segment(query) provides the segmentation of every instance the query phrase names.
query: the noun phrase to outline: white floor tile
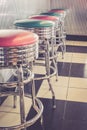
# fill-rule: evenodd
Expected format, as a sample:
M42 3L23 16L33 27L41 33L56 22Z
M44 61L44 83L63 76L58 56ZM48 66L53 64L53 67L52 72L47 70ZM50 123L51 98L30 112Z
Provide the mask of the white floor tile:
M68 41L67 39L66 44L67 45L74 46L72 45L77 46L87 46L87 42L85 41Z
M68 92L67 100L72 101L82 102L86 102L87 104L87 89L82 89L74 88L70 88L69 87Z
M65 52L67 53L64 54L64 58L62 58L59 54L58 56L58 60L56 61L63 62L71 62L72 60L72 53Z
M0 107L0 127L1 127L5 126L3 127L7 126L6 127L11 125L11 126L20 124L20 112L19 103L19 99L17 96L17 107L15 108L13 108L13 97L11 96L9 96ZM25 98L25 113L26 111L25 115L27 116L28 112L30 111L31 105L31 99L30 99L26 97Z
M70 77L69 83L69 87L72 88L78 88L85 89L83 88L87 89L87 79L85 78L78 78Z
M73 53L72 58L72 63L82 63L87 64L87 54L85 53Z

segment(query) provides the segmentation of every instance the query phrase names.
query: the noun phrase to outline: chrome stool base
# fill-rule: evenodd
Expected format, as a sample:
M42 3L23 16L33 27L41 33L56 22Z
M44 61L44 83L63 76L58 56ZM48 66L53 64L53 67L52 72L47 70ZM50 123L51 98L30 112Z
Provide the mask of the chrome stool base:
M15 99L18 99L15 97L19 96L20 111L20 115L21 123L17 125L13 126L6 127L2 126L4 127L0 127L1 130L16 130L21 129L19 130L23 129L21 130L26 130L26 128L32 125L40 118L41 118L43 111L43 105L40 100L35 97L35 87L34 83L33 76L30 74L32 76L22 82L22 77L23 79L22 75L23 76L22 72L22 68L21 67L17 69L20 71L16 73L20 74L18 75L18 79L19 77L18 81L15 82L14 85L17 85L18 83L18 87L19 87L17 91L9 91L6 93L7 92L2 92L0 93L0 97L5 97L13 95L14 98L14 105L13 103L14 110L16 106L17 108L16 104L16 100ZM25 108L24 97L26 97L31 98L32 102L32 105L35 111L36 111L36 115L31 119L30 118L27 122L26 120L25 113ZM32 93L31 95L27 94L24 93L24 85L22 84L27 83L30 81L32 81L32 90L31 94ZM10 86L7 87L10 88L11 86L11 85L10 81L8 84L3 84L3 86L5 86L10 85ZM2 84L3 83L0 83L0 87ZM28 71L30 72L30 70ZM12 85L13 86L13 82Z

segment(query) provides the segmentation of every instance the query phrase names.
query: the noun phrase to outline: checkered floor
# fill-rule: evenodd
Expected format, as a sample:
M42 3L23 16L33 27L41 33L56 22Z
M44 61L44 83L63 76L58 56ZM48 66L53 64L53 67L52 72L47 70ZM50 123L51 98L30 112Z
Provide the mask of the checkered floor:
M42 102L44 106L43 117L43 124L42 126L39 119L35 124L28 128L26 129L29 130L87 130L87 42L73 41L66 41L67 47L66 46L67 49L63 59L62 60L61 52L59 53L58 60L58 73L59 71L58 81L54 80L57 78L53 77L52 77L51 81L52 83L56 98L56 108L54 111L52 108L52 96L50 90L49 92L49 87L47 82L46 80L42 81L37 81L35 82L36 86L36 90L37 96ZM18 107L15 109L12 108L12 98L10 97L8 98L7 98L1 106L0 109L0 126L7 126L16 124L20 122L19 115L19 107ZM29 112L27 119L30 118L30 113L32 109L31 105L31 101L27 99L25 99L26 105L26 114ZM37 70L39 74L44 70L39 67ZM25 91L29 89L28 86L26 86Z

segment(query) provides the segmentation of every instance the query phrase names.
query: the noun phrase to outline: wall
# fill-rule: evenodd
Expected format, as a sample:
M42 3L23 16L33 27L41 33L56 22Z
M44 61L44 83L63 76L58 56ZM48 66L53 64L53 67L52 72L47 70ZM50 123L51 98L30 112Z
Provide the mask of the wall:
M87 35L87 28L86 30L87 22L87 2L86 2L87 0L0 0L0 29L8 28L12 28L13 22L17 19L27 18L29 16L35 14L39 14L41 12L45 12L45 11L50 9L51 8L59 8L64 7L69 9L69 12L67 16L66 23L66 28L67 34L76 35Z
M50 7L50 0L0 0L0 29L7 28L11 27L13 25L13 21L16 19L19 19L26 18L31 15L36 14L37 14L44 11L45 10L49 9Z
M66 26L67 34L76 35L87 35L87 0L50 0L51 6L51 8L63 8L61 7L68 8L69 10L69 11L66 22Z

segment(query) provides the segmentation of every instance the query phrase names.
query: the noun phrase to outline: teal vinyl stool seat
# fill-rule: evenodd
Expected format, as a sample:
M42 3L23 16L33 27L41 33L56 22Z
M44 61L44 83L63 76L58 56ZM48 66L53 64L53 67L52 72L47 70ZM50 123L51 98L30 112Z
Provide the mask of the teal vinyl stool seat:
M26 20L19 20L14 22L15 27L17 28L26 29L35 33L39 36L39 51L40 55L42 52L43 56L42 58L45 62L45 68L46 72L45 76L37 77L33 79L38 80L42 80L40 79L44 80L46 79L48 81L49 87L51 91L52 95L53 107L54 108L56 107L55 100L55 94L53 90L53 88L51 82L51 77L55 76L56 74L57 76L57 68L55 60L55 57L57 57L54 52L55 52L54 48L55 40L56 36L55 38L55 33L54 29L55 23L51 21L37 20L28 19Z
M9 90L11 91L3 90L5 91L0 91L0 98L3 97L7 97L12 95L14 98L13 110L14 109L16 109L19 105L18 113L19 111L19 117L20 119L18 123L13 125L11 124L6 126L6 123L4 126L0 126L0 129L3 130L25 130L30 126L34 124L39 118L41 118L43 111L43 106L42 102L38 99L36 98L35 89L34 79L34 75L30 68L31 68L30 65L31 62L36 59L36 49L38 42L38 35L37 35L34 33L22 30L10 29L3 29L5 30L0 30L0 71L5 70L5 71L10 70L11 70L12 77L15 77L15 80L14 78L10 81L5 81L5 82L0 80L0 88L6 88L10 89L15 88L17 89L15 91ZM32 105L34 109L36 114L30 119L27 120L25 108L26 108L25 101L24 97L31 98L31 107ZM28 82L32 82L31 88L31 92L30 96L29 93L25 94L24 90L25 84L30 83ZM19 98L18 105L16 104L16 100L18 96ZM13 109L11 107L8 103L9 109L9 111ZM13 116L9 118L12 118L17 120L18 116L14 118L13 118ZM6 75L5 73L4 75ZM29 85L28 87L30 87ZM29 99L28 100L29 102Z
M41 15L46 15L55 16L60 18L64 15L60 13L59 14L54 12L43 12L45 13L41 13Z
M14 22L14 25L17 27L30 28L41 28L52 27L53 25L53 23L49 21L50 22L45 22L43 19L42 21L34 20L25 19L23 20L19 20Z

